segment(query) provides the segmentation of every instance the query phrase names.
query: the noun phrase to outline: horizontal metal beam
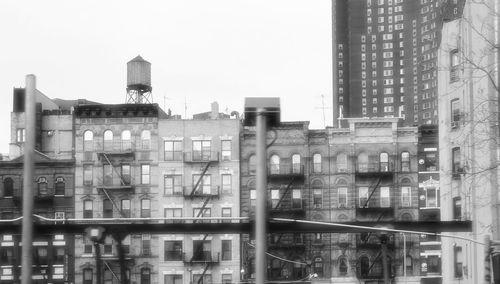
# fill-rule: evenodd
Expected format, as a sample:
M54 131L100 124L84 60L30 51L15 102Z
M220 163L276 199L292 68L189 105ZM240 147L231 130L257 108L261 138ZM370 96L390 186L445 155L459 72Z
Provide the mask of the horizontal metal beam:
M140 222L118 222L112 223L99 221L93 222L91 220L84 222L63 224L63 222L51 223L34 223L34 233L38 235L57 234L85 234L85 228L99 226L105 228L106 233L125 232L132 234L181 234L185 233L194 234L203 234L207 233L212 234L243 234L248 233L253 234L254 222L252 221L225 223L170 223L164 224ZM268 233L357 233L374 231L362 228L347 227L350 226L380 228L390 228L393 230L416 231L433 233L450 232L472 232L472 221L452 221L430 222L423 221L413 222L405 222L401 221L391 222L350 222L340 223L343 227L323 224L268 221ZM4 234L21 234L21 223L16 222L14 223L0 223L0 231Z

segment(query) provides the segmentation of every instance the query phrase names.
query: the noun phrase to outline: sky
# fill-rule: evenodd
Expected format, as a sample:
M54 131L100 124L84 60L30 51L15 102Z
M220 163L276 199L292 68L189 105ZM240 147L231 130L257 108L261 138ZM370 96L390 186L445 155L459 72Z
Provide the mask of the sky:
M101 103L118 104L126 102L126 63L138 55L152 63L153 101L176 114L191 118L192 114L209 111L211 102L218 101L221 112L243 111L245 97L281 97L282 121L310 121L310 128L319 129L332 125L332 53L331 0L169 0L165 1L91 0L57 0L37 1L1 0L0 5L0 93L3 98L0 108L0 130L7 135L0 135L0 153L8 153L13 87L25 87L25 76L32 73L37 77L37 88L50 98L73 99L83 98Z

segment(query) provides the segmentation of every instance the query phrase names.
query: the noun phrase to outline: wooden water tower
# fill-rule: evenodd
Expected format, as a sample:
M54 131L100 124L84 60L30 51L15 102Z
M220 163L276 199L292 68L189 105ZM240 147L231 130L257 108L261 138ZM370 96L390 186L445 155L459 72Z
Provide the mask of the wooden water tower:
M151 78L151 63L145 60L139 55L127 63L127 87L126 104L149 104L153 103L152 95Z

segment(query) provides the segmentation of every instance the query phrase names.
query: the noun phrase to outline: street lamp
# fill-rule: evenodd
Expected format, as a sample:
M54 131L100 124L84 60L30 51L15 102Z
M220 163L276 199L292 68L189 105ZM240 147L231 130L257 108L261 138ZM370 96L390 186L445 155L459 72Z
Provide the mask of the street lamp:
M266 279L266 238L267 210L267 152L266 137L267 127L271 127L279 125L280 121L280 103L279 98L245 98L245 113L244 126L256 126L256 157L257 161L256 166L256 216L255 224L256 247L256 284L264 284Z

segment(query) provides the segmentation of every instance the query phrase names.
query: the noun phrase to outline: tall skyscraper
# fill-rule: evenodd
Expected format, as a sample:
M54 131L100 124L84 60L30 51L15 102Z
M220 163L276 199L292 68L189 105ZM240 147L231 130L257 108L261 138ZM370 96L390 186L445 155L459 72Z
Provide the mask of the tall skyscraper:
M334 125L338 125L338 118L357 117L402 117L405 125L436 124L438 116L437 109L437 83L436 54L439 42L441 26L440 8L444 0L334 0L332 4L333 14L333 53Z

